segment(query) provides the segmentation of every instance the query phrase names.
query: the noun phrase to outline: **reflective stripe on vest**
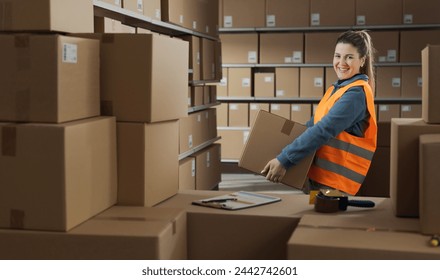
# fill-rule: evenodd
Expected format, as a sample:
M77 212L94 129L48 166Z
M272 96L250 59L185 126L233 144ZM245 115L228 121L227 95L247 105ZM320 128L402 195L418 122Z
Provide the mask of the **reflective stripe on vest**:
M376 141L377 127L374 106L373 92L367 82L359 80L339 89L332 94L333 87L330 87L319 104L314 117L315 124L325 116L337 100L350 88L356 86L363 86L366 94L367 109L370 114L369 125L364 134L364 137L356 137L344 131L334 138L331 139L316 152L316 156L308 175L313 180L317 182L343 191L350 194L356 194L365 178L371 163L376 147Z

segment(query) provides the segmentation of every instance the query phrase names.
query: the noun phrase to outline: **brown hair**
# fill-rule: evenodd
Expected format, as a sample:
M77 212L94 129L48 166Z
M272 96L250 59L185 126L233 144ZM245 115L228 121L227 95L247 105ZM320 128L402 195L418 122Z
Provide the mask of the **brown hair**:
M341 43L345 43L353 45L357 49L359 54L361 58L365 57L365 61L364 65L360 69L360 73L365 74L369 77L369 83L372 89L375 90L375 76L373 64L374 64L374 49L372 41L370 35L365 30L355 31L351 30L343 33L338 37L336 44Z

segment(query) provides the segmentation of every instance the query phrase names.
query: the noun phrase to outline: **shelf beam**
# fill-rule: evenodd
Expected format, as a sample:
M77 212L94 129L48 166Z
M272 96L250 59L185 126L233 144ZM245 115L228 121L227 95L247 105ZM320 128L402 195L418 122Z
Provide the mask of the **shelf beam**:
M221 137L216 137L194 148L190 149L190 150L179 155L178 159L179 161L189 156L190 156L195 153L202 150L207 147L221 139Z

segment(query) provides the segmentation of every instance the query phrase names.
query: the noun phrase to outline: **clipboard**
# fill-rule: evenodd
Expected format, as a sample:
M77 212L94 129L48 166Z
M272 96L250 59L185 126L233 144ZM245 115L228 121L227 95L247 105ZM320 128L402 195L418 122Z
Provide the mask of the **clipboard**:
M254 192L238 191L240 192L236 192L228 194L205 199L193 201L192 204L207 207L229 210L236 210L248 208L277 202L281 201L281 198Z

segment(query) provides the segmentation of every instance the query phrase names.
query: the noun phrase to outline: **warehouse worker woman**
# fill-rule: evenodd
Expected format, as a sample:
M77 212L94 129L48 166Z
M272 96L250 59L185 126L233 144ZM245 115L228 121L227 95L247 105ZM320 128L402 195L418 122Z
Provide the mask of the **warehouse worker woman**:
M374 56L371 38L366 31L347 31L339 36L336 42L333 64L338 80L328 89L316 108L315 114L307 124L307 130L290 144L285 147L277 157L269 161L262 171L271 182L280 182L284 176L288 168L296 164L311 152L316 151L315 157L308 174L309 179L305 193L322 188L330 188L337 189L351 195L356 195L367 173L376 148L377 127L374 103L374 81L373 62Z

